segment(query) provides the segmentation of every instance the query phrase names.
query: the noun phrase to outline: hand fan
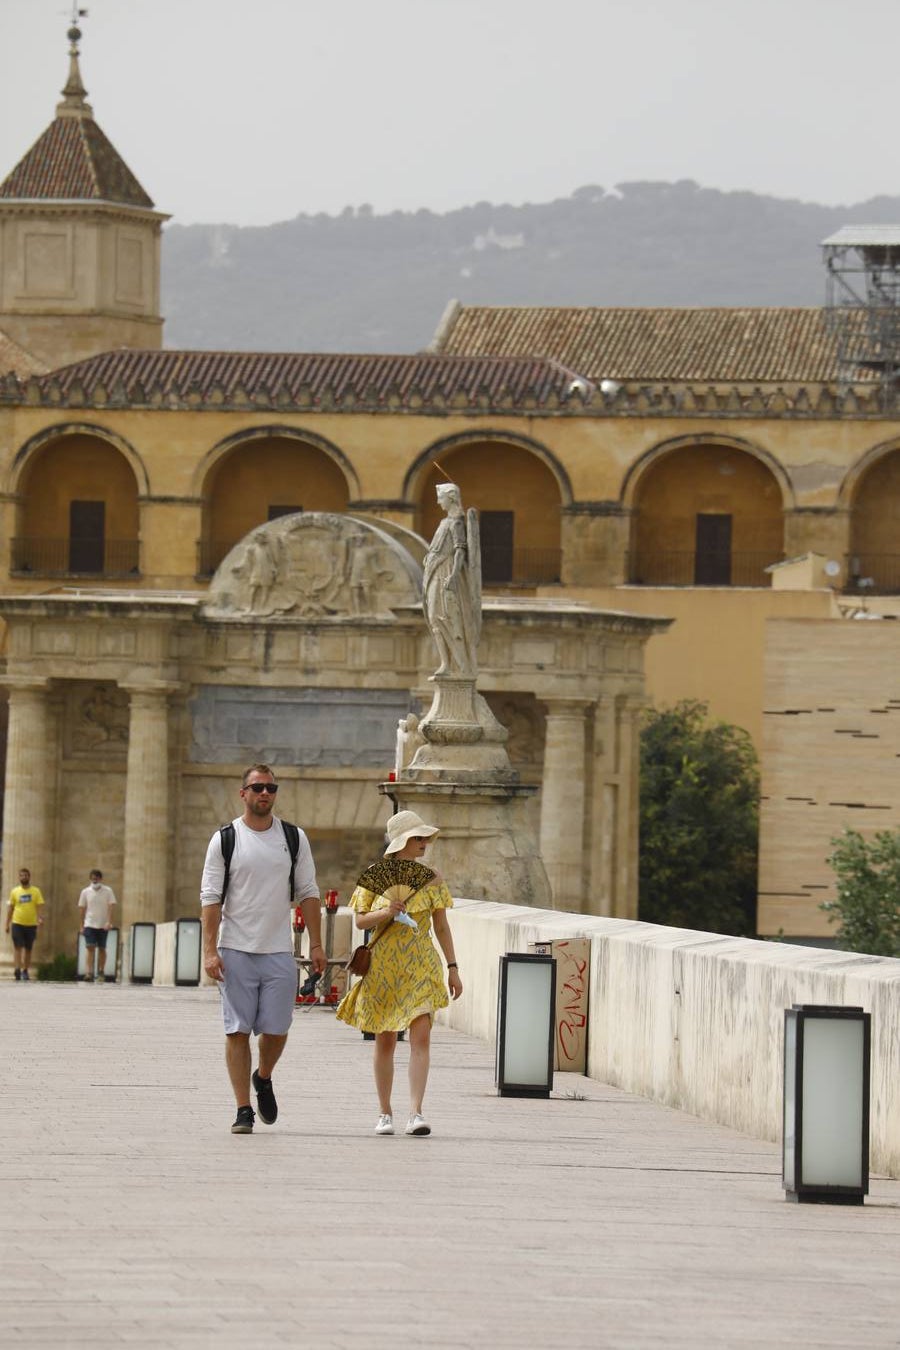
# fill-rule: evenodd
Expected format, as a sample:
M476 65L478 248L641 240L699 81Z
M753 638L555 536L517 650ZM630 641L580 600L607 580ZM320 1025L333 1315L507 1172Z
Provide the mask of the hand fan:
M358 885L389 900L397 899L404 901L415 892L431 881L435 875L433 870L412 859L396 859L389 856L373 864L364 871L358 879Z

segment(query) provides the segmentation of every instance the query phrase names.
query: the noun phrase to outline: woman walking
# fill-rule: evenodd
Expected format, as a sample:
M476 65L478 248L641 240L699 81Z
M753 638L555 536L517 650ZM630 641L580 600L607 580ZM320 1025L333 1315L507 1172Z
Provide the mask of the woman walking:
M430 1063L430 1040L434 1011L449 1004L447 987L454 1001L463 993L446 911L453 906L450 891L439 875L419 862L438 829L426 824L414 811L401 811L388 820L385 859L365 871L349 902L356 915L357 928L370 931L371 964L365 976L351 988L338 1007L336 1017L361 1030L374 1033L374 1076L381 1114L374 1130L379 1135L394 1135L392 1096L395 1052L398 1033L408 1028L410 1052L408 1069L410 1105L406 1134L424 1137L432 1132L422 1113ZM447 986L443 979L440 959L431 937L432 928L447 965Z

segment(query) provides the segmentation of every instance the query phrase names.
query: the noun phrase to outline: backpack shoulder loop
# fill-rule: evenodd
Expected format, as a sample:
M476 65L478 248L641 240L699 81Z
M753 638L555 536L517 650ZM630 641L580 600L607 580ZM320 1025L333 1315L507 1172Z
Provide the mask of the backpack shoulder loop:
M281 822L290 855L291 862L289 879L290 895L290 900L293 904L295 892L295 869L299 852L300 836L299 828L295 824L282 820Z
M221 901L224 902L228 887L230 876L230 863L234 852L236 835L233 823L229 823L219 828L221 848L224 864L224 874Z

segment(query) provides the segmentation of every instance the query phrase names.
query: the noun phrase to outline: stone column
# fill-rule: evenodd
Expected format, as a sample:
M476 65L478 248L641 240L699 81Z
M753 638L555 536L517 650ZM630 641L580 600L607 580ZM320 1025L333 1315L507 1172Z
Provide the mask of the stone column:
M616 825L616 864L614 877L613 915L619 918L637 919L638 915L640 757L640 727L645 701L640 697L626 696L621 700L618 710L618 809Z
M567 585L616 586L627 580L629 537L632 513L615 502L598 501L594 502L580 501L563 508L561 537L562 549L562 582Z
M594 729L593 782L593 805L589 846L590 912L635 920L638 916L640 726L645 700L638 696L618 693L603 695L596 706Z
M607 694L600 697L595 705L592 768L592 806L587 847L588 851L589 912L602 915L614 914L615 886L616 830L619 786L616 764L618 749L618 732L615 695Z
M167 897L169 838L169 808L173 797L169 757L168 697L178 686L160 683L124 686L130 697L130 714L125 811L125 834L122 912L119 917L124 929L136 922L165 922L167 918Z
M547 712L540 829L540 848L553 893L555 908L580 911L585 903L584 849L585 779L587 714L591 704L585 700L567 699L543 699Z
M54 897L52 886L52 817L57 756L51 753L50 739L51 721L47 680L11 677L4 681L9 691L9 711L3 830L3 908L10 891L17 883L19 869L26 866L31 870L33 882L44 894L48 909Z

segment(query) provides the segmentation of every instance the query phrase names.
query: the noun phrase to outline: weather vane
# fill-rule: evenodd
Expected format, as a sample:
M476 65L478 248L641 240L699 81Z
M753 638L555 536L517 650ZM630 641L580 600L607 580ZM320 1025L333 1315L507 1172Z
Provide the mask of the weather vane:
M88 9L79 6L78 0L73 0L70 12L68 16L70 21L70 35L72 29L77 29L79 20L88 16ZM61 11L62 14L67 11Z

